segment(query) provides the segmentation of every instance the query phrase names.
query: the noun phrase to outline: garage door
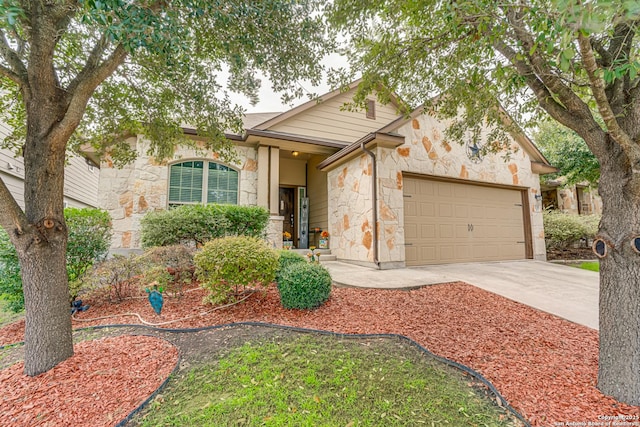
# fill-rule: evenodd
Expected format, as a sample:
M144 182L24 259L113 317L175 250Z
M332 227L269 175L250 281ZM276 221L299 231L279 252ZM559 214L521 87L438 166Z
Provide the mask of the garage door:
M406 263L409 266L446 263L524 259L526 255L526 250L523 217L522 191L477 185L418 178L404 177L404 199Z

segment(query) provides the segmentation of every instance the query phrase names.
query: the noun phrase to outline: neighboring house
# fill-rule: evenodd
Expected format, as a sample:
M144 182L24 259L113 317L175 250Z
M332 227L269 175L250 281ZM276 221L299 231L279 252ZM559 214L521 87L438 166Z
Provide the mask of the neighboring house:
M193 150L178 149L170 162L159 162L145 154L148 144L142 136L128 140L140 155L136 161L119 170L107 159L101 166L99 205L111 213L114 226L113 249L136 248L140 246L140 220L148 211L183 204L220 202L263 206L272 212L267 236L275 247L282 247L282 231L290 231L296 246L304 248L314 243L318 230L329 230L331 251L339 260L382 268L441 263L535 258L542 259L546 257L541 209L535 209L540 198L539 175L555 171L525 134L513 135L513 147L518 149L506 163L500 153L481 156L475 146L461 146L447 141L444 135L448 124L418 110L409 117L399 115L395 104L381 105L371 98L367 111L355 112L343 111L340 107L352 97L355 83L349 92L334 91L323 96L321 102L312 101L281 114L247 114L244 135L227 135L236 144L240 162L232 164L222 163L214 152L200 157Z
M68 163L65 169L64 200L65 207L98 207L98 191L99 167L93 162L81 156L71 154L68 159ZM24 162L21 156L16 157L12 151L5 149L0 149L0 177L6 185L17 202L24 210ZM0 140L10 133L10 128L0 121Z
M598 214L602 214L602 201L595 188L589 186L588 183L581 183L570 186L565 186L561 179L541 182L541 189L543 209L558 210L568 213L580 215Z

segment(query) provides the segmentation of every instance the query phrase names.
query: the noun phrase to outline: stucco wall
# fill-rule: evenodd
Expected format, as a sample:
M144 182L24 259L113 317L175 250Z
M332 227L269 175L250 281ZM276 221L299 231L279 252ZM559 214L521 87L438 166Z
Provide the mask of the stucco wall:
M147 154L148 144L142 137L129 139L129 143L136 147L138 156L135 161L121 169L116 168L108 159L103 162L100 169L99 206L110 212L113 222L113 230L112 249L140 248L140 220L148 211L167 209L169 162L158 162ZM239 171L239 205L257 205L257 149L250 147L236 147L240 162L228 165ZM203 156L192 149L178 148L172 161L191 159L202 159L215 160L219 157L214 153L207 153Z
M378 216L379 260L383 265L396 266L404 261L404 210L402 172L486 182L518 187L527 187L530 208L534 259L546 259L542 218L541 212L536 212L535 195L539 193L539 176L531 171L530 157L523 149L513 152L507 161L503 158L506 153L487 154L481 163L473 163L467 156L465 147L447 141L444 136L448 123L439 121L427 115L422 115L400 127L397 132L405 137L405 143L396 149L377 147L375 151L377 159L378 189ZM329 172L329 219L332 236L332 251L341 259L365 263L373 261L370 238L371 224L370 175L370 160L363 155ZM335 236L340 236L338 245L334 244Z

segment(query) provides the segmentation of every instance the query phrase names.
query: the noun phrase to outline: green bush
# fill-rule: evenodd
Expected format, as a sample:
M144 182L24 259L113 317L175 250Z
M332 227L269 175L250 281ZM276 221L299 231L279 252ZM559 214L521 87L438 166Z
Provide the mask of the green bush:
M581 239L593 239L597 233L600 217L596 215L575 215L561 212L561 211L550 210L544 212L543 216L546 244L548 249L556 249L569 247L580 242Z
M278 269L276 275L276 282L280 282L280 278L283 272L291 265L299 263L307 263L307 260L301 255L297 253L290 250L281 250L279 254L279 262Z
M241 236L262 237L266 228L270 213L262 207L250 206L224 205L211 204L209 205L185 205L163 211L150 212L141 220L141 239L143 247L164 246L178 244L184 244L198 246L203 244L212 239L228 236Z
M109 249L111 237L111 220L109 214L103 210L87 208L65 208L64 215L68 230L68 238L66 259L70 288L70 296L72 300L76 297L81 285L78 279L96 263L104 259ZM14 247L5 231L0 228L0 296L9 302L9 308L17 312L24 308L24 299L18 258Z
M278 254L261 239L253 237L235 236L212 240L204 245L203 249L195 255L196 274L201 282L201 286L209 291L208 302L217 304L232 300L234 296L240 294L246 286L261 284L265 286L273 282L278 265Z
M8 302L7 308L14 312L20 312L24 307L24 301L19 263L16 251L13 245L10 241L8 235L4 230L0 228L0 296Z
M104 260L108 252L111 239L111 219L109 213L103 210L86 208L65 208L64 215L68 230L67 257L67 269L70 283L81 277L95 262Z
M286 309L312 309L320 306L327 301L330 295L332 280L330 274L322 265L313 263L295 263L286 268L282 273L278 285L281 303Z
M129 256L115 255L111 258L97 264L80 279L82 291L97 298L104 297L111 301L115 301L120 302L126 298L140 293L140 280L144 271L150 268L148 261L145 257L139 255L131 254Z
M194 272L195 268L194 259L194 250L183 245L173 245L156 247L146 250L142 257L147 260L148 267L143 273L143 281L147 284L155 282L166 290L176 295L182 295L183 287L192 283L194 279Z

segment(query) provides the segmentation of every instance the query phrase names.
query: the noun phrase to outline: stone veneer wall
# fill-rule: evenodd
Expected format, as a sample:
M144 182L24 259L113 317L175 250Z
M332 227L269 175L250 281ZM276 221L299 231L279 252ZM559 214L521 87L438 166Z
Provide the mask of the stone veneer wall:
M372 171L370 158L363 154L338 167L328 173L328 190L330 195L328 199L329 227L331 238L331 251L339 260L369 263L373 262L372 237L372 216L371 179Z
M379 258L383 268L401 266L405 260L404 247L404 225L403 172L431 175L517 186L529 188L528 194L530 206L534 259L546 260L542 214L536 211L535 195L540 193L539 176L531 171L530 157L520 147L506 162L503 158L505 153L487 154L481 163L475 164L468 159L465 147L448 141L444 137L448 123L439 121L427 115L421 115L399 128L398 133L405 136L405 144L395 149L376 147L378 183L378 218ZM330 202L329 207L330 231L332 235L332 251L340 259L363 263L372 262L371 237L370 160L363 155L340 166L329 173ZM338 244L334 244L336 236L340 236Z
M101 166L98 202L100 207L107 210L112 218L113 228L112 249L134 249L140 247L140 220L148 211L167 209L169 162L158 162L151 156L147 155L148 143L141 137L128 140L136 148L138 156L136 160L120 169L116 168L110 160L103 161ZM250 147L236 147L240 163L228 165L239 170L239 205L257 205L257 149ZM192 159L216 160L219 155L210 152L203 156L192 149L178 148L175 153L173 161Z

